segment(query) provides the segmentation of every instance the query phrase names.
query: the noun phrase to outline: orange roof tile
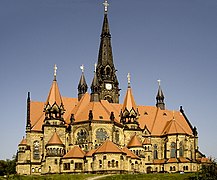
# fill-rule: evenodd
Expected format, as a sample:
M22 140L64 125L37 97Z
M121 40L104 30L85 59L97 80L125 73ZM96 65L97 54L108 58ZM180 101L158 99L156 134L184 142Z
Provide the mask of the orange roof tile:
M136 112L137 108L133 95L132 90L130 87L128 87L125 97L122 109L123 112L126 108L129 112L132 110L133 108Z
M128 144L127 147L142 147L142 143L141 142L137 136L136 133L131 139Z
M210 159L205 157L203 157L200 159L201 163L211 163Z
M153 162L155 164L163 164L167 161L164 159L154 159Z
M166 125L165 126L165 127L162 132L162 135L167 134L187 134L186 132L178 122L173 118L172 120L168 121Z
M149 138L145 138L143 142L144 145L151 144L151 140Z
M151 135L158 136L164 135L164 133L184 133L189 135L193 134L191 129L189 125L182 114L178 110L174 114L175 123L170 121L173 119L173 112L169 110L162 110L154 106L137 106L140 113L139 119L138 120L139 124L142 129L146 127L150 131ZM67 124L71 123L70 122L70 117L73 112L75 118L75 122L79 122L83 121L88 120L89 111L92 110L93 114L93 120L99 120L110 121L110 116L111 112L114 112L115 120L116 122L120 123L120 119L119 117L122 106L121 104L109 103L103 100L100 102L90 102L90 96L87 92L78 103L78 98L62 98L64 106L65 111L64 118ZM32 130L37 131L42 131L42 127L44 120L44 102L31 102L30 107L30 115Z
M85 154L85 153L80 147L76 146L75 146L66 154L65 154L63 158L84 158Z
M186 163L191 161L189 160L184 157L179 157L179 161L183 163Z
M168 159L167 163L178 163L179 162L177 158L172 158Z
M23 137L23 138L19 144L20 145L27 145L27 141L26 138Z
M58 134L56 133L58 132L54 132L54 133L51 138L48 142L47 145L63 145L63 144Z
M132 158L133 159L141 159L126 147L124 147L123 150L127 155L128 156Z
M88 151L85 156L88 157L92 157L92 156L96 150L97 149L93 149L89 151Z
M60 92L58 86L57 81L55 80L53 80L50 90L49 94L47 98L46 105L49 104L52 106L55 102L59 107L62 103L63 104Z
M94 151L94 155L96 153L123 153L125 152L121 149L119 147L109 140L107 140L98 148L97 148L95 152Z

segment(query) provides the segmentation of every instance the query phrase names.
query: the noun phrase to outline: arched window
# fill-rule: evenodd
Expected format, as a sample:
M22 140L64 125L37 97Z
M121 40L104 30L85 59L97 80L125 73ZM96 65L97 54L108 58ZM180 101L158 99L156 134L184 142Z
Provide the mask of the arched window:
M38 160L40 159L40 155L39 146L39 141L34 141L33 146L33 159Z
M150 156L148 156L148 161L150 161Z
M176 144L177 143L173 142L171 144L171 156L169 157L174 158L176 157Z
M117 129L115 132L115 139L116 143L119 143L119 131Z
M102 168L102 160L99 160L99 168Z
M158 159L158 155L157 146L155 143L154 148L154 159Z
M108 135L105 129L103 128L99 128L96 132L96 137L99 143L100 142L104 142L108 137Z
M112 160L112 167L115 167L115 160Z
M184 156L184 151L183 142L180 142L179 147L179 156L182 157Z
M108 65L105 70L106 77L109 78L111 75L111 69Z
M110 160L109 162L108 160L108 166L110 169L111 164Z
M86 143L88 135L85 129L81 129L77 134L77 143L81 144Z
M118 161L116 161L116 167L118 167Z

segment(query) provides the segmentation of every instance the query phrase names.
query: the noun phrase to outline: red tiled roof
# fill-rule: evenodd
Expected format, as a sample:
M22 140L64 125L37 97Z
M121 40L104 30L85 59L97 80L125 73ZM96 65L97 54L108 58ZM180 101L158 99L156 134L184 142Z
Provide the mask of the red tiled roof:
M142 143L141 142L137 136L136 133L131 139L128 144L127 147L142 147Z
M48 142L47 145L63 145L63 144L60 138L59 139L59 134L58 136L57 132L54 132L54 133L51 138Z
M96 150L94 153L94 154L97 153L124 153L122 149L119 148L119 147L109 140L107 140L97 149Z
M128 156L132 158L133 159L141 159L126 147L124 147L123 150L127 155Z
M143 142L143 145L151 144L151 140L149 138L145 138Z
M154 159L153 162L155 164L164 164L166 160L164 159Z
M19 144L20 145L27 145L27 141L26 138L23 137L23 138Z
M97 149L93 149L89 151L88 151L85 156L88 157L92 157L92 156L96 150Z
M85 154L85 153L80 147L76 146L75 146L66 154L65 154L63 158L84 158Z
M167 163L178 163L179 162L177 158L172 158L168 159Z
M45 104L48 105L46 104L50 104L52 106L55 102L59 107L62 103L63 104L60 92L58 86L57 82L55 79L52 83L49 94L47 98L47 100Z
M132 89L129 87L128 87L125 97L122 109L123 112L126 108L129 112L130 112L133 108L136 112L137 108L134 97L133 96Z

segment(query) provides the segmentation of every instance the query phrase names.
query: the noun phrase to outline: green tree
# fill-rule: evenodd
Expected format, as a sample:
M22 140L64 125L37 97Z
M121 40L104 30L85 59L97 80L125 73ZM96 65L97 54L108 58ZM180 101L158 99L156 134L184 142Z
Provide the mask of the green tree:
M217 178L217 166L216 159L212 158L210 158L210 163L209 163L202 165L202 169L201 170L200 175L199 177L204 180L216 180Z
M5 160L0 160L0 176L14 174L16 174L16 156L12 156L14 157L10 160L9 159Z

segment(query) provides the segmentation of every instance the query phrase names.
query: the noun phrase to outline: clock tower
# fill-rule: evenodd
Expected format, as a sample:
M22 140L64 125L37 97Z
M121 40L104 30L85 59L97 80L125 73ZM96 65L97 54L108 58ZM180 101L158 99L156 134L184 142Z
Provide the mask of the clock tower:
M109 30L109 26L107 14L108 8L108 4L107 0L104 1L106 2L103 3L105 7L104 12L104 18L101 36L100 46L99 51L98 58L98 62L96 68L96 74L99 84L99 99L102 100L107 100L111 103L119 103L119 94L120 88L119 90L119 85L116 74L116 70L113 61L112 49L111 44L111 35Z

